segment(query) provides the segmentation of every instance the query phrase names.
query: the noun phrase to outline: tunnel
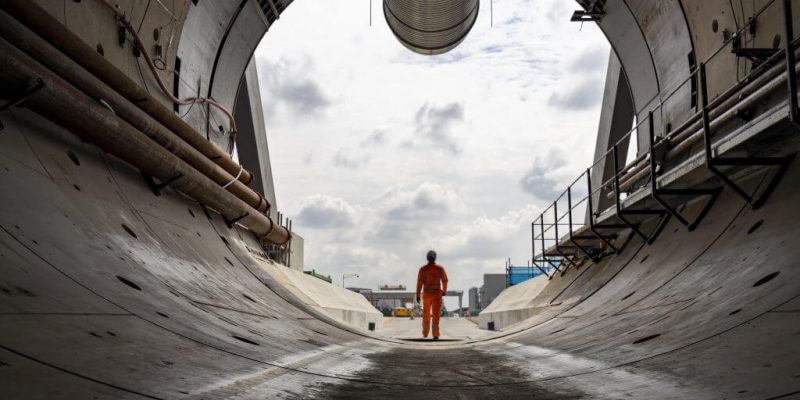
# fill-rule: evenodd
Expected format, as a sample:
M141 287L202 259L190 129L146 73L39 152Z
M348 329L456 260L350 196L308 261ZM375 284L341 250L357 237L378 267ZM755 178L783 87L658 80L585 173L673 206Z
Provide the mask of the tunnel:
M381 317L361 296L288 269L298 234L278 209L261 132L251 58L256 45L281 18L291 18L291 0L163 1L47 0L0 0L0 359L0 397L7 399L466 399L800 399L800 190L800 167L793 159L800 141L796 65L800 4L790 0L738 1L616 0L571 2L573 23L598 24L612 46L593 166L573 173L577 178L531 225L534 264L549 271L533 293L507 292L513 306L481 316L495 330L433 343L379 334ZM149 57L155 79L146 67L149 91L139 85L138 57ZM230 156L233 144L239 148L238 159ZM626 160L629 145L638 155ZM585 211L572 213L580 201Z

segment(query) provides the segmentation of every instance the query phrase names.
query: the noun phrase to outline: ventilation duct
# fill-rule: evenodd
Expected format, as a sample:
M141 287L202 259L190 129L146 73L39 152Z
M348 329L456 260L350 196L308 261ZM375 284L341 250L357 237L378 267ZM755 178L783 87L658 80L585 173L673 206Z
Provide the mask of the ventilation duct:
M442 54L454 48L463 41L476 21L479 10L479 0L384 0L383 4L384 14L390 28L399 41L407 48L419 54L430 55Z

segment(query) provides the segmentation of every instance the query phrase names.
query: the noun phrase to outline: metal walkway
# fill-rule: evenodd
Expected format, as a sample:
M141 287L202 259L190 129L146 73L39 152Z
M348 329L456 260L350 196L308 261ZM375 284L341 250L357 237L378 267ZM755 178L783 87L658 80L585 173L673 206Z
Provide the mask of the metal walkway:
M714 99L709 99L707 87L707 65L729 48L738 57L752 58L753 52L742 49L737 41L738 34L750 28L749 23L743 26L660 102L626 134L579 176L532 223L532 263L544 273L546 268L552 268L563 274L568 267L581 267L587 260L595 264L610 254L618 254L634 234L650 245L656 240L669 219L674 218L689 231L694 230L711 208L724 186L731 189L756 209L762 206L781 179L800 147L797 87L797 58L798 39L794 33L790 0L770 1L757 12L756 16L781 5L784 18L784 32L788 38L783 49L756 49L761 56L751 72L732 87ZM699 109L673 131L669 125L665 126L666 137L656 137L656 113L663 113L664 105L687 85L691 85L691 95L700 97ZM619 150L622 144L637 138L643 129L648 138L648 150L622 167L625 155ZM592 169L607 162L608 157L612 160L613 177L599 185L592 186ZM600 194L614 200L613 205L600 211L593 201L593 196ZM682 212L687 203L705 202L702 208L690 216ZM746 183L753 175L762 176L765 180L759 184Z

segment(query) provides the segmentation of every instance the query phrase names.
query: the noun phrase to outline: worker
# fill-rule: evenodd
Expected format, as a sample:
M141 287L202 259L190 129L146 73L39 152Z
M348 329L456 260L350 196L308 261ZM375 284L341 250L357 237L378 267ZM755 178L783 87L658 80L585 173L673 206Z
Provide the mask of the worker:
M426 256L428 263L419 269L416 290L416 301L420 304L420 294L423 293L422 302L422 333L423 337L427 338L430 328L432 316L433 327L432 332L434 340L438 340L440 335L439 326L442 302L442 299L446 292L448 280L445 270L441 265L435 263L437 255L435 251L429 250Z

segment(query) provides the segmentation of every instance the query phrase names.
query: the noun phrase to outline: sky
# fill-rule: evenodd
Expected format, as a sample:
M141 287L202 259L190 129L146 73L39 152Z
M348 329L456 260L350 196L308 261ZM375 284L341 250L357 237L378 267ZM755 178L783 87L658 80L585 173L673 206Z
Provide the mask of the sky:
M346 285L376 289L380 284L403 284L413 290L418 268L425 263L425 252L434 248L449 276L449 288L466 292L470 287L482 285L483 273L504 273L505 260L510 257L515 265L525 265L531 256L530 222L592 161L609 50L608 42L596 26L568 21L577 4L566 0L493 0L493 19L484 0L475 26L460 47L440 56L422 56L407 50L395 39L384 20L380 0L373 0L371 27L369 0L323 1L294 1L272 26L255 53L279 210L293 220L293 229L305 238L305 269L329 274L339 286L343 274L359 274L346 280ZM456 299L445 299L446 307L455 309Z

